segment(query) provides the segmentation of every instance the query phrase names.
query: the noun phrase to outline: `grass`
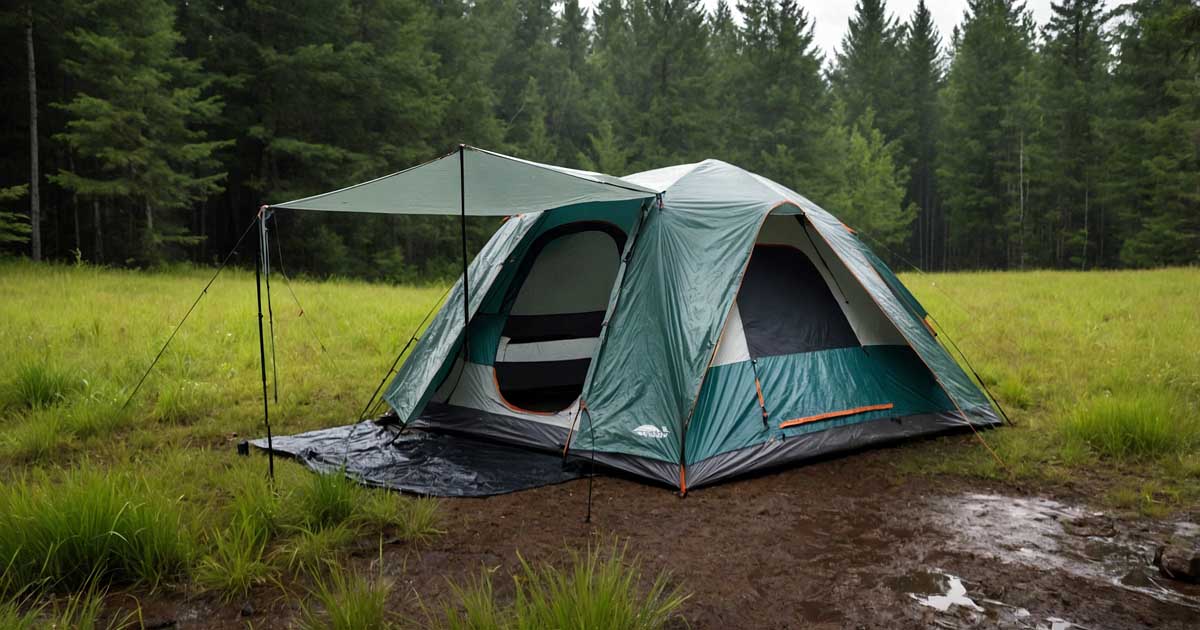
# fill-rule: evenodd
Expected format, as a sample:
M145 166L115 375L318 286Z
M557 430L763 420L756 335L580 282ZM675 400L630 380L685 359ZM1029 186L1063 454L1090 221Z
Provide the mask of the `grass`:
M1063 437L1070 443L1088 448L1102 456L1119 459L1156 460L1171 455L1193 451L1200 442L1200 419L1183 411L1180 404L1164 393L1150 390L1132 395L1100 397L1083 402L1062 424Z
M300 628L307 630L356 630L377 629L384 630L397 627L395 616L389 611L388 598L391 591L391 584L380 576L365 576L340 569L333 569L326 578L319 579L309 598L302 603Z
M31 361L18 364L3 400L6 406L33 408L45 407L65 402L72 393L80 389L81 381L75 374L52 363Z
M445 605L441 618L430 623L449 630L503 630L523 628L541 628L615 630L655 630L667 627L677 616L678 610L689 597L664 574L657 574L645 589L641 561L629 555L627 546L614 543L592 544L585 553L572 552L568 566L560 568L547 564L534 565L522 559L520 572L514 577L516 592L512 604L502 604L496 596L489 573L484 572L475 582L453 586L454 602Z
M0 592L23 591L31 587L41 590L77 590L90 582L139 583L153 587L184 572L191 563L195 543L178 502L151 487L142 477L130 473L106 474L87 466L67 471L60 480L52 481L44 475L7 484L0 492L0 558L7 566Z
M259 522L250 513L244 513L228 527L214 532L211 537L211 551L200 563L195 574L196 583L205 588L219 593L224 601L230 601L247 596L253 587L267 583L275 574L267 558L267 550L270 539Z
M1200 454L1200 357L1193 334L1200 324L1200 268L1141 271L902 274L902 278L965 353L1018 426L982 434L1023 484L1095 483L1097 499L1119 508L1131 502L1114 500L1116 489L1152 480L1164 505L1150 515L1166 514L1200 500L1200 475L1194 462ZM1008 478L1008 473L980 447L960 448L958 443L975 444L974 437L908 449L899 466L910 472Z
M122 407L141 374L211 274L211 268L143 272L0 261L0 525L0 553L13 560L7 591L36 586L34 606L55 604L49 590L80 592L92 570L100 569L100 588L122 583L211 591L234 599L254 590L324 583L328 593L359 593L387 587L376 579L355 585L333 573L356 551L351 540L397 539L419 545L443 527L437 502L362 488L337 475L321 477L279 460L275 486L268 485L261 457L236 457L235 442L262 434L253 274L228 268L213 285L128 408ZM1027 489L1082 481L1099 503L1156 517L1176 513L1200 502L1200 356L1193 336L1200 323L1200 268L1151 271L906 274L904 280L967 354L1018 426L983 434ZM386 286L334 280L292 282L304 314L285 289L275 292L279 400L271 412L277 435L345 423L359 412L380 376L444 288ZM897 466L913 474L948 474L1007 479L1008 473L968 436L924 442L897 451ZM484 599L482 583L462 588L463 597ZM496 604L495 614L512 614L511 604ZM0 607L0 619L26 610ZM313 619L325 614L326 604L314 604ZM537 582L549 590L555 581L543 575Z

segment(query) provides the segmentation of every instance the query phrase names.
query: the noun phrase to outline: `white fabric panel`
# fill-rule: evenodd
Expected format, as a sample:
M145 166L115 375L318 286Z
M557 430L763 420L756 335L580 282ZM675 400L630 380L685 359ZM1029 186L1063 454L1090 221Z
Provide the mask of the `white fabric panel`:
M790 245L804 252L818 270L838 303L859 340L864 345L907 345L907 342L870 296L823 239L814 235L811 242L795 215L773 215L768 217L756 243ZM820 249L828 270L812 248L814 241ZM832 282L829 273L831 268L837 283Z
M509 337L502 337L497 352L496 362L537 362L588 359L593 357L598 340L597 338L584 338L513 344Z
M711 365L716 366L746 361L750 359L748 348L736 300L721 335L718 348Z
M503 216L548 210L581 203L651 198L658 192L612 176L532 162L467 146L462 154L466 196L465 213L472 216ZM442 157L387 176L345 188L271 206L278 209L290 209L400 214L459 215L461 210L459 154L457 150Z
M698 163L671 166L624 176L621 180L659 191L665 191L681 178L696 168L700 164Z
M472 363L468 363L457 386L449 400L449 404L532 421L568 428L574 419L578 406L578 399L563 410L550 413L531 413L507 405L497 388L493 367Z
M463 366L462 358L460 353L456 358L446 378L430 399L435 402L445 403L450 395L453 389L459 381Z
M553 239L542 248L520 289L511 311L512 315L543 315L605 311L620 261L616 243L609 234L595 229L566 235Z

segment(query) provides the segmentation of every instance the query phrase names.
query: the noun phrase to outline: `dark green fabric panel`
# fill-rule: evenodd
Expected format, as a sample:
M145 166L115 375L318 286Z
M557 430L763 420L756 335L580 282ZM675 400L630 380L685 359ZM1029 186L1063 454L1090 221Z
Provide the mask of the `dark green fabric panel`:
M470 335L469 359L473 363L490 366L494 365L500 338L505 322L505 317L501 315L482 313L478 313L472 318L469 331Z
M665 193L663 207L652 210L638 234L619 301L583 396L590 412L582 415L576 442L587 434L589 450L594 430L595 449L675 463L681 462L682 430L698 394L702 378L735 295L740 278L759 228L777 199L757 185L753 175L710 160L696 167Z
M692 462L771 439L885 418L954 410L953 405L916 354L907 346L872 346L867 348L844 348L758 359L757 371L770 417L765 428L757 400L753 368L749 361L710 368L688 432L687 461ZM892 403L894 408L808 423L780 431L779 425L788 420L867 406Z

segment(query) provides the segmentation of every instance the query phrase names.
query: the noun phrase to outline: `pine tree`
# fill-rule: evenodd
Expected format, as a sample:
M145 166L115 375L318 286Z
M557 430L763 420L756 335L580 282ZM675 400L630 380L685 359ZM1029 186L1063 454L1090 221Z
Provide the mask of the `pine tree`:
M938 238L936 165L937 155L937 141L940 119L938 100L944 77L940 36L924 0L920 0L910 20L905 26L900 59L900 91L906 124L900 135L900 148L898 159L908 169L909 175L906 200L915 205L918 213L915 221L912 252L922 268L932 267Z
M519 112L511 128L510 139L518 147L520 155L531 160L548 163L556 163L557 149L547 129L546 122L546 102L536 78L530 77L522 94Z
M1117 254L1120 263L1131 266L1196 264L1200 259L1200 195L1195 174L1200 171L1200 54L1200 9L1186 0L1141 0L1122 6L1123 15L1117 22L1117 61L1114 71L1114 115L1106 123L1108 140L1104 168L1106 205L1115 208L1121 242Z
M896 139L906 122L899 92L901 45L901 28L888 16L884 0L859 0L842 41L831 77L835 93L844 101L850 120L856 120L869 109L875 112L876 123L889 140Z
M943 95L945 111L939 148L938 180L945 207L943 266L981 268L1013 266L1017 265L1023 168L1021 140L1029 134L1026 102L1034 95L1027 84L1032 57L1033 20L1023 6L1012 0L970 0L964 23L954 39L954 54Z
M744 60L742 75L736 78L740 84L762 86L761 90L737 89L739 117L735 135L744 143L742 152L757 157L745 165L753 169L761 159L763 174L779 181L798 185L809 180L817 163L823 160L816 139L824 125L826 87L820 75L821 60L813 44L812 25L806 13L791 0L749 0L738 5L743 17L741 36Z
M1052 15L1046 27L1046 43L1041 54L1042 95L1046 126L1042 150L1046 161L1039 169L1042 180L1053 184L1042 187L1041 204L1045 209L1045 219L1039 227L1041 240L1036 250L1054 257L1040 258L1037 262L1086 268L1094 257L1099 235L1096 226L1100 207L1098 203L1099 165L1104 157L1096 123L1104 113L1109 55L1102 33L1105 21L1102 0L1065 0L1052 5Z
M880 255L886 257L888 252L900 250L909 237L910 226L916 215L915 210L904 202L906 174L905 169L896 167L895 144L887 141L873 123L871 110L867 110L853 123L848 123L845 107L838 101L833 105L832 123L821 136L822 159L818 167L818 176L807 189L813 200L832 212L849 226L867 237L869 243L884 245Z
M128 214L132 227L134 214L142 217L139 235L130 234L125 246L140 245L126 254L151 263L161 259L163 246L172 243L192 244L183 226L164 223L162 213L183 208L219 190L223 175L213 154L224 143L208 139L199 126L214 120L222 108L217 98L203 95L206 85L198 64L175 54L181 37L173 28L173 10L164 0L99 0L86 6L89 28L78 28L66 36L75 46L74 53L65 63L65 71L83 86L72 100L57 105L71 116L65 131L55 136L79 158L80 170L60 169L50 180L81 197L102 201Z
M23 184L14 187L0 188L0 248L14 244L23 245L29 242L31 235L31 228L28 217L24 213L8 211L12 203L24 197L28 192L28 185ZM4 249L0 249L0 254L4 253Z

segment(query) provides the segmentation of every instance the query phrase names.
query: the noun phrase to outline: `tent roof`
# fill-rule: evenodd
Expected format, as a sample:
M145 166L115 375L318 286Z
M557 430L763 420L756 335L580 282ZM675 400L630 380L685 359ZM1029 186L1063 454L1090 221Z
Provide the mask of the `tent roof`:
M608 175L533 162L469 146L463 146L462 174L465 181L465 214L473 216L504 216L545 210L583 203L643 199L656 196L658 190ZM461 212L459 150L397 173L345 188L271 206L275 209L289 209L404 214L457 215Z

